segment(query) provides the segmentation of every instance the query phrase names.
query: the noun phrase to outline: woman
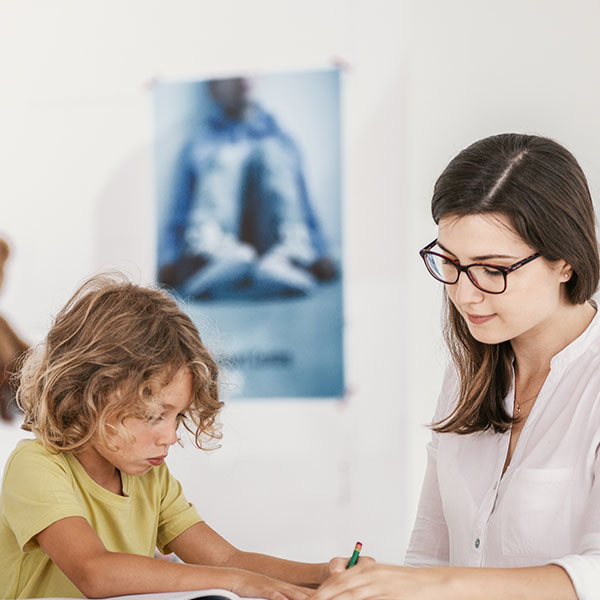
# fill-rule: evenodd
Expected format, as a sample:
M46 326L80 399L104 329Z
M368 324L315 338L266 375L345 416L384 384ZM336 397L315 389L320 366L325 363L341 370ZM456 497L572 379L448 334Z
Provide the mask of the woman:
M600 598L600 321L591 297L598 285L599 263L593 207L586 179L574 157L555 141L534 136L503 134L477 141L454 158L436 182L431 209L439 237L420 251L429 273L445 284L446 311L445 334L452 360L444 380L428 449L428 464L417 516L405 561L411 568L363 562L328 579L313 600L336 598L436 598L537 598Z

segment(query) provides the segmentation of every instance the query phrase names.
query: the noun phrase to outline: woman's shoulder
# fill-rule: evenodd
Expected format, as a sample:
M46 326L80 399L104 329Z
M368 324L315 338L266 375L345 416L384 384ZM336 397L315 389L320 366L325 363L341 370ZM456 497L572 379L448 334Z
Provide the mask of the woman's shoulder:
M434 417L434 421L437 422L447 417L453 410L456 405L459 396L460 380L458 371L453 361L449 360L446 366L438 399Z

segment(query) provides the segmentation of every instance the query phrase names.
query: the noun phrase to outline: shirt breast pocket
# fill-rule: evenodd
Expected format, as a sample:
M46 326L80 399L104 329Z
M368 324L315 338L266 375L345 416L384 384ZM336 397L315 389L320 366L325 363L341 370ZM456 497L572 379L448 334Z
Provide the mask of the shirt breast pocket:
M571 549L571 490L574 470L568 468L546 469L538 469L530 468L517 471L510 482L502 504L502 549L505 554L519 556L523 555L549 558L567 555Z

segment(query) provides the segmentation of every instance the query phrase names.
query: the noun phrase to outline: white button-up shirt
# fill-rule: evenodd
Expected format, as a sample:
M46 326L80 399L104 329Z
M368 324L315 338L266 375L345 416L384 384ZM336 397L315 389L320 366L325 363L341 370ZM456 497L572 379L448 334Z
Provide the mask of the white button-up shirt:
M600 599L600 317L598 313L583 334L552 358L549 374L523 427L508 469L502 474L509 445L510 431L500 434L488 431L467 435L433 433L428 449L428 463L416 520L406 557L406 564L414 566L452 565L457 566L522 567L553 563L561 565L568 573L581 600ZM434 420L448 416L457 400L459 382L454 368L448 367ZM511 415L514 401L514 384L505 401L507 412Z

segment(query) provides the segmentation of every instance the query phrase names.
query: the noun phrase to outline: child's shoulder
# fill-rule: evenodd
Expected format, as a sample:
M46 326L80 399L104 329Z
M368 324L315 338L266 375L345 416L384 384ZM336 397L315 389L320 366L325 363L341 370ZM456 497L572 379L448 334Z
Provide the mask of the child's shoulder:
M72 467L66 453L53 453L44 447L42 443L34 439L20 440L6 461L2 481L2 490L9 489L20 489L37 490L41 493L46 489L50 483L63 482L70 486L74 476Z
M65 464L65 458L62 453L52 453L44 447L42 443L35 439L24 439L19 441L7 460L7 468L15 463L21 465L25 463L56 463Z
M42 454L51 454L44 447L42 443L35 439L29 438L31 439L23 439L18 442L13 451L10 456L21 454L29 455Z

